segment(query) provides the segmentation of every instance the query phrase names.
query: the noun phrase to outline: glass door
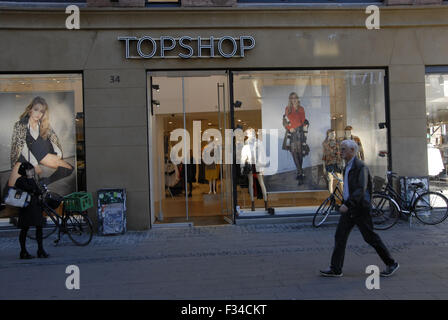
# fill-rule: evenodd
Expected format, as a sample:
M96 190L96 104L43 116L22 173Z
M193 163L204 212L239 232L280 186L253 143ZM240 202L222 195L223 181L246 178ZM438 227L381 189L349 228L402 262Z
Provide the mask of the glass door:
M230 127L229 115L228 78L225 72L183 71L181 72L150 72L148 77L150 114L149 119L149 158L151 191L151 216L153 224L172 223L203 225L225 224L232 221L232 192L231 165L224 163L226 149L224 141L225 129Z
M148 83L149 129L149 157L150 179L151 217L152 224L167 223L187 223L187 209L185 193L185 181L183 171L184 168L182 163L174 163L170 155L174 144L170 140L170 133L177 129L183 130L185 121L184 104L182 90L182 79L173 78L168 81L167 77L162 78L148 77ZM168 95L166 91L170 91Z

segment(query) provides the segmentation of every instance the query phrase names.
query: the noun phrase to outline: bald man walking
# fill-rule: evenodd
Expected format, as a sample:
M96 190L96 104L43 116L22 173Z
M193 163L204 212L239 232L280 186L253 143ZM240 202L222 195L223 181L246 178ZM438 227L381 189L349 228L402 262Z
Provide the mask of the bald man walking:
M320 275L328 277L341 277L344 260L346 246L348 237L354 225L357 225L365 241L374 248L382 260L386 264L386 268L380 275L386 277L390 276L399 268L399 264L392 258L386 247L380 238L373 230L373 222L370 214L371 204L372 185L369 171L366 165L355 156L358 151L358 146L353 140L345 140L341 142L341 155L346 164L344 171L343 203L339 210L341 215L338 224L335 236L335 245L332 256L329 270L321 270Z

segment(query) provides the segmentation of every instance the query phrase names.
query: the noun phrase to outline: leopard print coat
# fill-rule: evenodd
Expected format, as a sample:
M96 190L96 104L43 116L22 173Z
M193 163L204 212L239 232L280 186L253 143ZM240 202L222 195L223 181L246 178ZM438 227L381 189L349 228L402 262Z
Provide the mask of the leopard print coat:
M26 142L26 138L28 121L29 117L24 117L24 118L16 122L14 126L12 138L10 158L11 164L11 169L16 164L19 158L23 148ZM48 139L58 147L62 153L62 148L59 140L53 129L50 126L49 130Z

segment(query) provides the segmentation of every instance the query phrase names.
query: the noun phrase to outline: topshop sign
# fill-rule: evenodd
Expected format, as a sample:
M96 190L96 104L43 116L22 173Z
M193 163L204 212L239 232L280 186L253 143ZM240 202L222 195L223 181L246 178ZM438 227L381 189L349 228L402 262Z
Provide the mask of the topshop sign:
M125 42L125 51L126 59L175 58L189 59L190 58L244 58L247 51L255 48L255 39L251 36L247 36L233 37L229 36L215 37L212 36L204 38L199 36L194 38L189 36L183 36L179 38L175 38L170 36L162 36L158 38L154 38L149 36L144 36L140 38L132 36L119 36L117 40Z

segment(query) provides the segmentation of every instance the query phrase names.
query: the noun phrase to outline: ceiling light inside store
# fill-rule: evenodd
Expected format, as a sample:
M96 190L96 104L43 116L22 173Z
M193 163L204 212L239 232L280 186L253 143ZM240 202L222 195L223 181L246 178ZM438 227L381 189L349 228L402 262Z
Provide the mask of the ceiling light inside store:
M157 100L152 100L152 104L155 105L158 109L160 106L160 102Z
M447 97L448 97L448 80L444 80L443 86L444 92L444 96Z

